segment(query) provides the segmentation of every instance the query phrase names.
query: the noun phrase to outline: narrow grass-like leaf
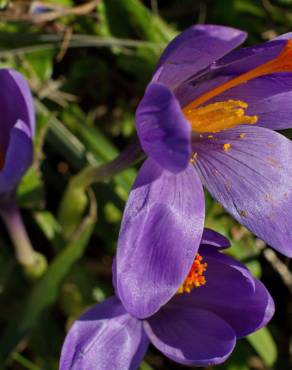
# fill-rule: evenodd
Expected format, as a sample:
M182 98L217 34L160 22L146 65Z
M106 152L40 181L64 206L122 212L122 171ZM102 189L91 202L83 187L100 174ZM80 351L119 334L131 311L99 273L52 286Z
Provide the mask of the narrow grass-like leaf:
M271 366L274 364L277 358L277 348L273 338L267 328L262 328L262 329L254 333L247 337L247 339L250 344L253 348L258 354L265 363L266 365Z
M75 240L67 245L55 258L50 264L48 270L40 281L33 287L32 291L28 294L27 299L23 304L20 309L19 315L10 323L0 340L0 363L3 364L11 352L22 338L27 335L34 328L41 316L42 312L55 302L58 296L60 285L69 272L73 264L83 255L89 239L93 231L95 217L88 217L84 223L82 231Z

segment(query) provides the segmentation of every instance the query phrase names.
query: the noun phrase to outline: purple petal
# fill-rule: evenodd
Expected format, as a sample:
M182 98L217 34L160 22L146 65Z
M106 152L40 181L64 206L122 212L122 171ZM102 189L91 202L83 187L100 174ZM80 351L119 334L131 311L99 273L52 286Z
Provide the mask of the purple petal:
M274 311L274 303L269 293L261 282L253 278L247 269L241 264L241 271L245 274L241 274L239 269L240 264L233 259L218 252L214 247L208 248L201 247L200 252L208 266L207 271L203 274L206 278L206 285L194 290L189 294L180 295L173 299L173 303L182 305L186 307L195 307L210 311L222 318L234 329L237 337L243 337L257 330L267 324L273 315Z
M167 47L161 57L155 74L153 80L164 84L173 89L181 83L210 65L215 61L223 56L242 43L246 37L246 33L237 29L222 26L212 25L197 25L189 28L176 37Z
M156 83L151 83L148 87L143 98L138 107L136 113L136 127L143 150L153 159L163 167L172 172L176 173L186 168L188 164L191 154L190 133L191 129L189 124L185 118L177 101L172 92L166 86Z
M227 91L210 100L208 103L212 103L216 101L241 100L249 104L246 114L251 116L256 114L258 117L257 125L276 130L286 129L292 127L292 122L291 118L292 114L292 73L278 73L251 80Z
M34 112L32 98L27 82L24 79L19 73L13 70L5 69L0 69L0 83L1 87L0 94L0 101L1 119L0 123L1 127L0 148L5 154L9 143L10 135L10 131L19 119L31 128L32 136L34 128Z
M186 170L177 175L163 170L149 158L144 164L130 194L121 227L117 253L117 287L120 298L127 310L135 317L144 318L153 314L173 296L186 277L198 249L203 230L204 214L204 197L200 181L191 165Z
M0 101L1 117L0 124L1 128L0 145L0 156L4 163L0 173L0 194L12 191L15 188L32 161L32 155L33 147L32 140L34 133L34 129L35 121L33 103L32 97L27 83L19 73L13 70L5 69L0 69L0 82L1 86L0 95Z
M25 122L29 129L32 138L34 136L35 128L35 112L33 100L29 86L27 82L19 72L12 70L7 70L17 86L22 97L18 97L17 107L19 110L19 119L21 119ZM22 107L19 105L23 105Z
M234 50L224 57L217 61L213 68L215 73L228 75L233 74L238 75L265 63L278 56L283 49L286 45L287 39L284 40L276 39L264 43Z
M291 141L279 134L268 129L243 125L217 134L214 139L203 138L194 142L193 148L198 154L197 167L203 182L213 196L241 223L266 242L285 255L292 257L292 221L291 217L292 195L292 146ZM225 142L231 146L228 150L222 150Z
M250 104L247 113L249 115L258 115L258 121L257 125L275 130L280 130L292 128L292 119L291 121L292 113L292 87L290 91L277 94L276 93L272 95L266 94L266 96L261 99L257 100L253 100ZM285 76L281 76L282 78L275 76L275 80L278 85L285 79L286 86L290 82L292 82L292 78L291 73L287 79ZM271 84L266 84L267 91L273 91L274 86Z
M60 370L93 370L126 369L133 370L137 369L148 347L148 341L143 328L142 322L130 316L125 310L119 301L115 297L111 297L102 303L95 306L88 311L75 322L69 332L66 338L62 349L60 365Z
M31 137L31 133L27 125L22 121L18 120L15 126L11 129L10 134L10 139L5 161L4 166L0 173L0 194L6 193L12 191L16 187L29 166L31 165L33 158L33 145Z
M115 295L119 298L117 288L117 267L116 256L113 257L112 266L112 284L115 291Z
M213 291L214 299L220 299L222 294L222 290L227 289L233 292L234 301L241 298L242 296L255 294L255 281L247 268L236 260L225 254L218 252L218 250L212 246L202 245L199 250L199 252L203 258L203 262L207 262L207 269L204 273L207 282L205 286L202 286L198 289L193 289L193 294L197 296L198 295L203 294L206 286ZM181 293L178 298L189 296ZM216 290L219 282L221 289ZM177 297L173 299L178 300Z
M276 57L282 50L286 44L286 41L281 40L277 41L269 42L255 46L237 49L231 52L213 64L201 74L183 83L175 89L175 93L181 105L184 106L206 92L211 90L215 87L224 83L231 79L252 69Z
M208 258L209 264L213 261L212 271L216 271L215 275L221 278L218 280L225 281L226 284L223 283L222 286L225 285L225 286L232 285L232 282L237 283L235 282L239 279L241 286L241 291L237 293L240 295L244 293L253 293L255 289L255 285L254 280L249 271L244 265L235 259L223 253L220 253L217 248L214 248L214 246L208 245L201 245L199 251L202 256Z
M271 42L277 40L286 40L286 41L290 39L292 39L292 32L288 32L288 33L283 34L279 36L278 36L269 42Z
M175 361L186 365L205 366L215 365L224 362L231 353L236 343L236 336L231 326L214 313L194 307L185 307L181 305L169 304L144 323L145 330L151 342L156 347L168 357Z
M202 244L211 245L221 249L230 247L230 243L229 240L222 235L215 231L211 229L205 228L203 232L201 243Z
M258 115L258 125L277 130L290 128L292 124L291 122L292 107L291 103L292 97L292 73L277 73L254 79L230 89L208 101L207 104L218 101L237 100L242 100L249 104L247 111L248 115ZM175 93L182 107L194 100L205 92L210 91L215 87L222 84L239 75L277 56L285 45L285 41L274 41L250 48L245 48L230 53L229 56L224 58L200 78L186 83L178 88Z

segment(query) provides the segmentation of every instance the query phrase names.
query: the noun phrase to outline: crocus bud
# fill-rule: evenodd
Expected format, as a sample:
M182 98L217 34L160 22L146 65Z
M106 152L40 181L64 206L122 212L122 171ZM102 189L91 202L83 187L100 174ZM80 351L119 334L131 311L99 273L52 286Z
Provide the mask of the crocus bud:
M47 267L45 257L34 251L22 221L22 219L15 201L15 194L17 186L28 168L31 164L33 159L33 142L35 126L35 115L32 96L28 84L21 74L13 70L7 69L0 69L0 127L1 131L0 140L0 214L6 226L11 239L14 245L16 258L23 268L25 273L30 277L38 277L43 274Z
M0 122L1 133L0 138L0 200L9 198L14 192L22 177L32 162L33 156L33 141L35 125L35 117L32 97L27 83L21 74L13 70L7 69L0 69L0 109L1 113Z

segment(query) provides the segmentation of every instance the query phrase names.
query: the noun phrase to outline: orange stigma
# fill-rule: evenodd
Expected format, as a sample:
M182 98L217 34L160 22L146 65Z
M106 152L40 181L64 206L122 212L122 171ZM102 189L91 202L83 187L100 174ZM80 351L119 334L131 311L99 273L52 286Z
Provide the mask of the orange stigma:
M235 127L242 124L253 124L257 122L258 117L245 115L245 111L248 106L246 102L242 101L235 101L231 100L227 101L217 102L202 106L205 102L232 88L256 78L274 73L285 72L292 72L292 39L287 41L285 46L281 52L275 58L220 85L198 97L183 108L184 115L191 125L193 131L201 133L204 132L210 132L214 133Z
M207 263L202 263L203 258L200 254L196 254L193 264L184 282L180 287L177 292L179 294L185 293L189 293L194 289L206 284L206 280L203 274L206 271L207 267Z
M289 39L286 44L282 51L273 59L263 64L224 83L220 85L200 96L192 102L183 108L183 111L187 118L190 111L191 111L212 98L213 98L227 90L246 82L255 78L274 73L285 72L292 72L292 39Z

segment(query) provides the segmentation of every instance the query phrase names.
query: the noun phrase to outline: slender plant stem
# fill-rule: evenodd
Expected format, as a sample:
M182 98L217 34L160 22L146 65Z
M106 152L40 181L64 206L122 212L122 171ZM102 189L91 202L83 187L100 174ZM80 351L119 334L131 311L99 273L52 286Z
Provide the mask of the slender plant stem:
M144 154L141 148L137 137L135 137L126 149L122 152L115 158L111 161L103 165L99 166L89 166L84 169L72 179L74 181L74 185L78 187L79 186L86 188L93 184L93 183L105 180L126 169L143 158Z
M135 137L126 149L110 162L100 166L88 166L76 175L72 177L68 184L61 201L58 212L58 220L63 229L63 237L68 240L81 221L85 210L88 204L87 189L93 184L98 182L107 180L116 174L126 169L144 157L144 155L137 137Z
M36 260L36 253L32 246L32 245L28 236L19 210L14 200L12 200L6 203L1 204L0 210L0 214L7 228L7 230L14 245L16 258L19 263L24 266L30 266L35 264Z

